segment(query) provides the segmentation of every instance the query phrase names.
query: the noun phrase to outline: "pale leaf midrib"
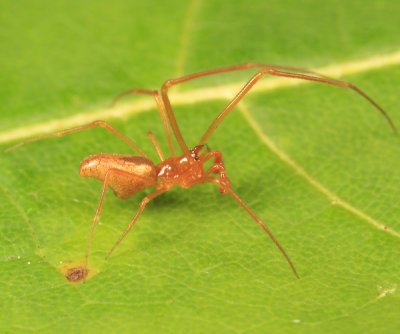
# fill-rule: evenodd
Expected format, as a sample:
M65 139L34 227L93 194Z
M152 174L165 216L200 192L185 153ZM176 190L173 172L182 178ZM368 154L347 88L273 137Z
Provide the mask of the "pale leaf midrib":
M0 144L23 139L54 131L61 129L81 125L99 119L125 118L131 115L155 109L155 101L151 98L140 98L132 102L121 104L114 108L104 108L100 109L83 111L72 116L51 120L7 130L0 132ZM313 70L325 75L339 78L345 75L353 74L393 65L400 64L400 51L368 58L362 60L342 63L319 68ZM175 105L193 104L193 103L219 99L226 99L227 93L237 92L243 86L243 82L211 87L207 87L181 92L171 92L170 97ZM300 80L292 80L284 78L270 78L259 82L252 90L249 94L266 91L308 83L308 81Z

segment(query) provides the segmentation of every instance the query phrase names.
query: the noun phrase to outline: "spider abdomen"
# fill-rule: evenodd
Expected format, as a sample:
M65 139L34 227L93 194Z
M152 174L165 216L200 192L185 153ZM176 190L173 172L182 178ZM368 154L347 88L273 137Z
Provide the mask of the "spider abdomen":
M131 176L125 174L111 173L109 176L109 181L108 185L113 189L116 196L122 199L126 199L149 186L149 183L144 180L133 176L137 176L155 181L157 180L156 168L153 162L147 158L139 156L110 154L98 154L90 156L81 162L80 169L80 175L83 177L92 177L104 182L106 173L111 170L119 170L130 174Z

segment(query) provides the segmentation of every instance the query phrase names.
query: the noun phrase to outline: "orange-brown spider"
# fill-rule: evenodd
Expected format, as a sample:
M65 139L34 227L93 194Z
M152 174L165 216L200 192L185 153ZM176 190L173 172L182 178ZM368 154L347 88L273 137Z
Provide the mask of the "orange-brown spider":
M177 185L183 188L189 188L200 183L212 183L219 187L221 193L230 195L269 236L285 257L296 277L300 278L288 255L271 232L264 223L239 197L231 188L230 180L226 175L226 171L221 152L208 149L205 144L218 126L229 113L257 82L267 74L271 75L319 82L354 90L378 109L386 119L394 132L398 132L387 114L379 105L362 91L350 83L329 78L311 71L296 68L256 63L247 63L234 66L200 72L179 78L167 80L161 88L161 92L138 89L133 89L119 95L113 102L128 94L142 94L153 95L162 119L171 156L166 159L154 135L150 131L148 135L161 161L158 165L154 164L143 151L131 140L105 121L95 121L91 123L26 140L6 150L9 151L28 143L52 137L56 137L98 126L105 128L132 147L139 155L96 154L87 158L80 164L80 175L84 177L94 177L103 182L100 199L94 216L86 249L84 274L86 272L88 257L94 231L99 220L107 188L111 187L118 198L125 199L148 187L153 187L157 189L145 197L141 202L138 210L125 231L107 254L106 260L136 223L148 203L153 199ZM245 70L250 68L260 68L220 113L205 132L196 146L190 150L185 143L174 115L168 95L168 89L172 86L201 77L225 72ZM182 153L178 155L175 149L171 132L171 128ZM212 166L205 171L204 164L212 159Z

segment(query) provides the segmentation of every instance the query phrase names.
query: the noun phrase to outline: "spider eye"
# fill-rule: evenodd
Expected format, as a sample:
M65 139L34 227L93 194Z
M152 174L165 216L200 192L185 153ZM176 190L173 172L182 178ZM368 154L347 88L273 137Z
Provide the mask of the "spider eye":
M196 161L200 159L199 158L196 154L195 159Z

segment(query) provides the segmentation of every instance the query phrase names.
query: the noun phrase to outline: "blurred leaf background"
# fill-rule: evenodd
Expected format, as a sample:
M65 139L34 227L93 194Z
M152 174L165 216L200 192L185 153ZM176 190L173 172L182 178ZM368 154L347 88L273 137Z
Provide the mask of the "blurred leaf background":
M139 222L107 262L103 258L129 222L145 192L123 202L109 191L99 226L94 237L90 261L97 274L84 284L71 285L58 270L59 265L82 259L101 185L97 180L79 178L79 162L88 155L98 153L131 153L128 146L100 128L62 138L35 143L1 156L0 173L0 328L2 332L39 332L242 333L398 333L400 327L399 300L400 213L399 138L393 135L382 116L354 92L315 83L262 91L251 95L228 117L209 141L210 148L222 150L233 188L270 227L289 254L302 278L297 281L280 253L264 233L230 198L224 197L211 185L171 191L150 203ZM400 66L395 62L385 67L385 56L398 53L400 5L397 1L198 1L79 1L4 1L0 1L0 142L2 150L28 137L65 127L75 115L85 122L97 119L97 111L157 160L145 133L153 130L165 151L167 147L157 109L136 107L147 98L133 97L120 102L126 112L116 119L108 104L120 92L130 88L158 89L166 79L207 69L252 61L308 68L344 68L345 64L380 58L383 65L341 77L365 90L387 110L396 124L400 125L398 88L400 81ZM247 80L254 71L205 78L176 89L188 95L174 107L187 144L193 146L228 100L223 87ZM191 101L190 92L211 86L221 90L221 95Z

